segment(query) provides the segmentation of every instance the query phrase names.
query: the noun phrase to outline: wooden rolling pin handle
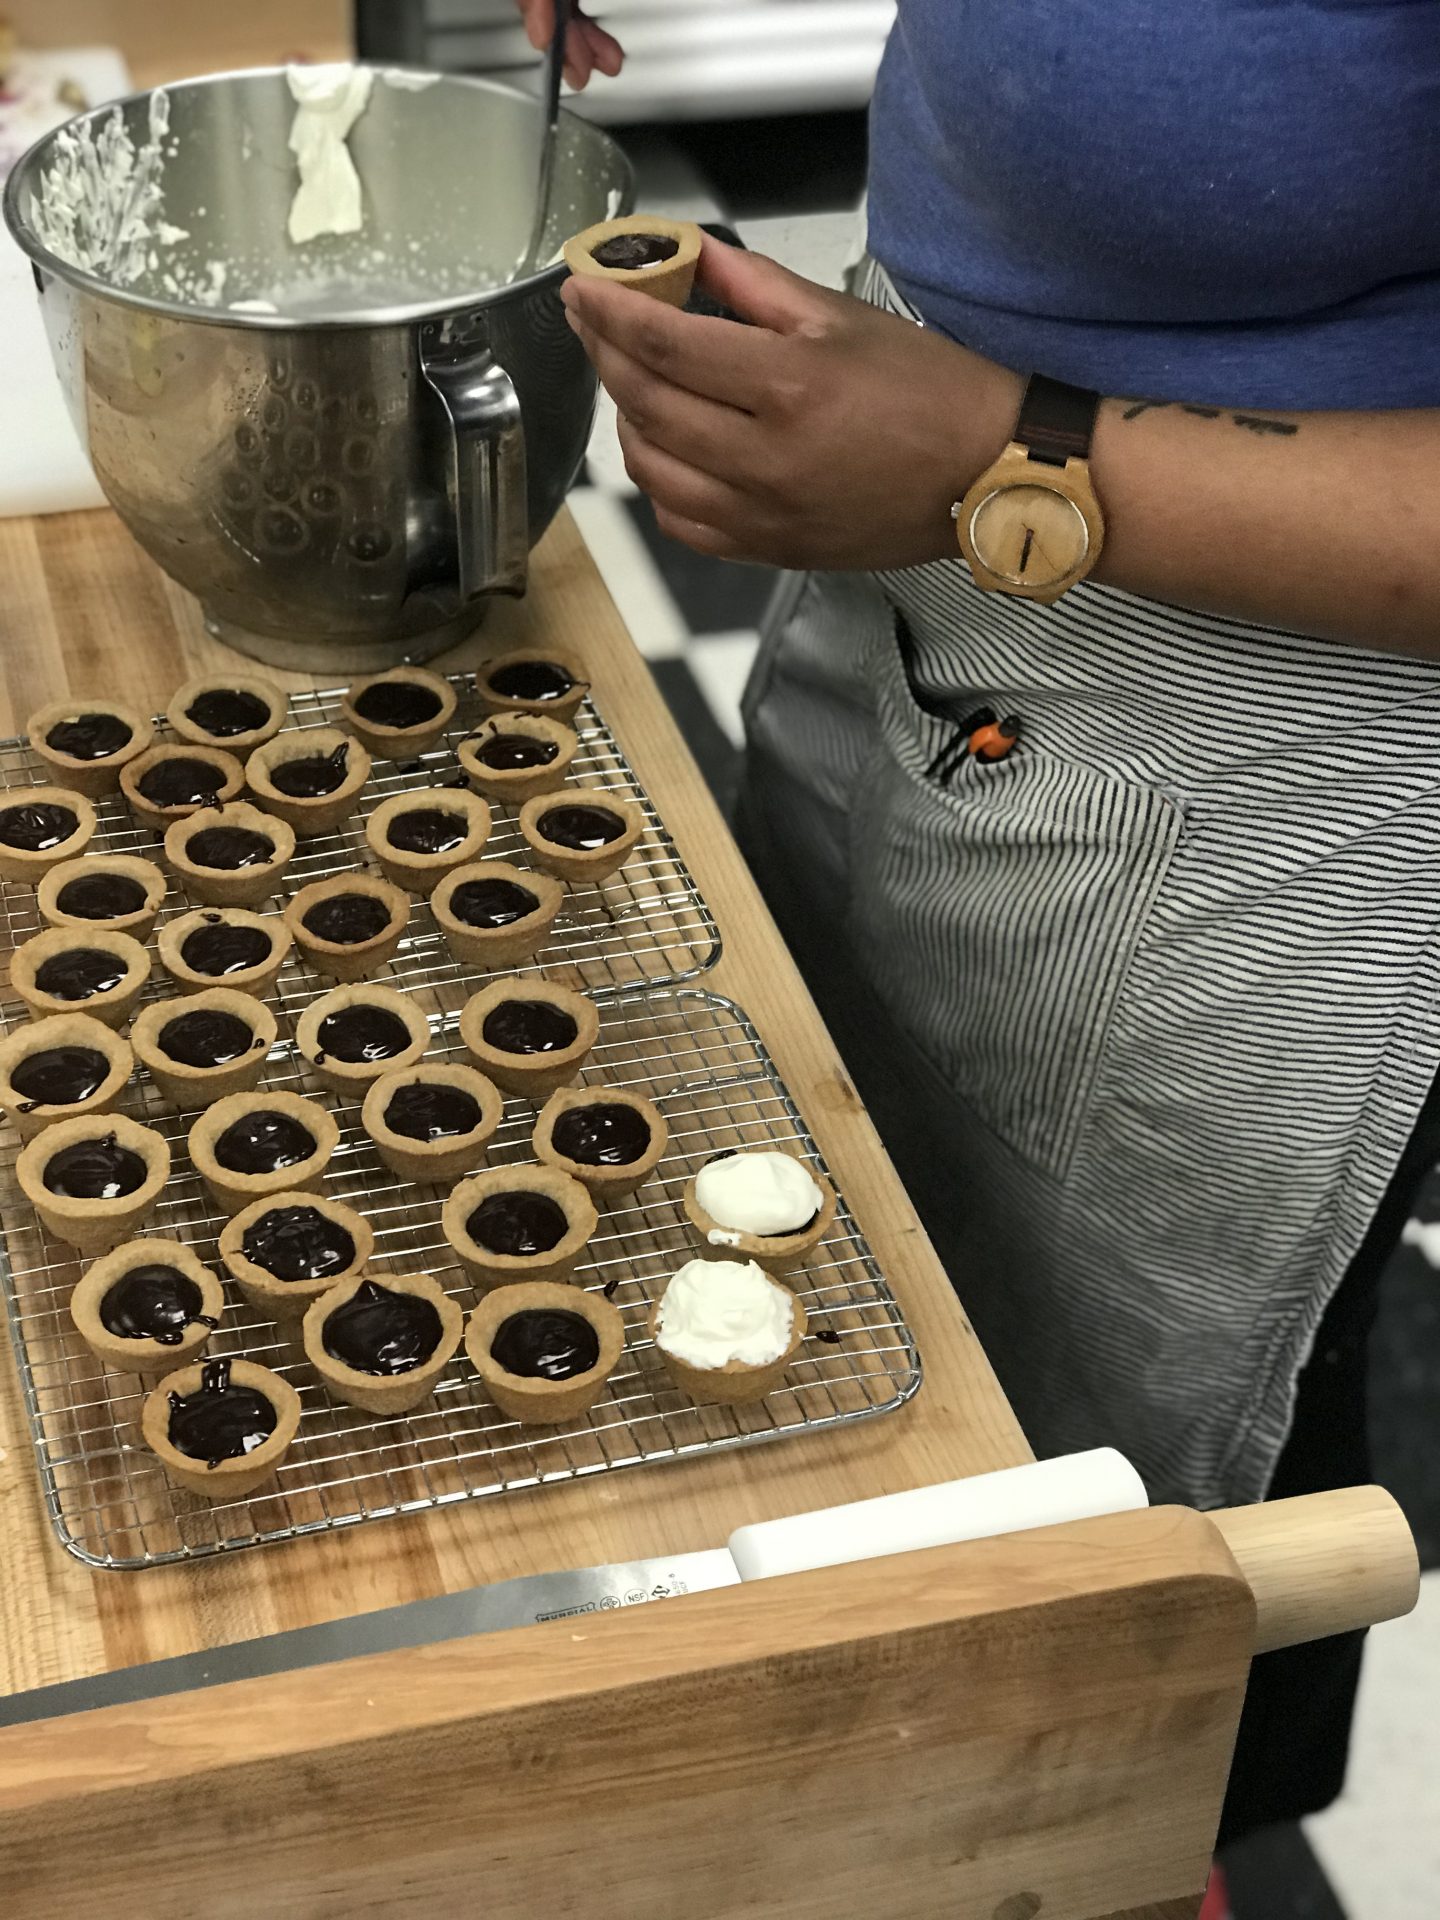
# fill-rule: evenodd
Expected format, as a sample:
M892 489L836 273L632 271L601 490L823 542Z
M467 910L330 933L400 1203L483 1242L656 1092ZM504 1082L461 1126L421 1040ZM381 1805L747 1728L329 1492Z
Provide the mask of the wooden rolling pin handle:
M1419 1596L1419 1563L1414 1539L1399 1505L1381 1487L1364 1486L1213 1512L1206 1517L1217 1527L1253 1591L1257 1607L1256 1653L1264 1652L1372 1625L1411 1612Z

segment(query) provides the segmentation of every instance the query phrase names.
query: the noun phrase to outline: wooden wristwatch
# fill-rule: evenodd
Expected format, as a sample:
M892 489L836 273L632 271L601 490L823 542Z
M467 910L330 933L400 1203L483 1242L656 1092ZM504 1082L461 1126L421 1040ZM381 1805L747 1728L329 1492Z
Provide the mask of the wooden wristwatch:
M1090 479L1088 456L1100 395L1036 374L1028 383L1012 440L952 509L961 550L982 590L1004 592L1042 602L1053 602L1090 572L1101 553L1104 535L1104 518Z

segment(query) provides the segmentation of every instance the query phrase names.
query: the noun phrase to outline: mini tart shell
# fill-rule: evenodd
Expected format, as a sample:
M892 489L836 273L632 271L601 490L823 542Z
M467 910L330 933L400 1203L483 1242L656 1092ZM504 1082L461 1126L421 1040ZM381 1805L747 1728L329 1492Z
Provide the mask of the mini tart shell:
M756 1403L780 1386L805 1337L808 1317L799 1297L785 1290L791 1306L791 1339L784 1353L775 1361L759 1367L733 1359L720 1368L698 1368L678 1358L659 1344L658 1329L663 1299L651 1310L646 1328L676 1389L699 1404L740 1406Z
M0 791L0 811L31 804L56 804L69 809L77 821L74 831L55 848L33 851L0 843L0 879L34 885L52 868L80 857L94 835L97 823L95 811L90 799L76 790L59 785L44 785Z
M702 248L702 231L695 223L649 214L630 214L597 223L566 240L563 249L564 258L573 273L582 277L595 277L640 291L672 306L683 308L690 297ZM642 268L609 268L594 260L594 250L616 236L634 233L675 239L679 250L667 260Z
M216 1100L251 1090L257 1085L269 1051L277 1040L277 1024L271 1010L253 996L234 988L212 987L182 998L152 1002L142 1009L132 1025L131 1038L135 1054L166 1101L180 1111L195 1111ZM203 1008L232 1015L250 1026L253 1046L241 1059L213 1067L193 1067L172 1057L162 1047L160 1035L169 1022Z
M539 1101L572 1081L599 1038L599 1013L593 1002L575 990L539 978L518 980L511 978L491 982L468 999L459 1020L459 1036L481 1070L509 1093ZM483 1022L494 1009L507 1000L544 1002L569 1015L577 1028L575 1040L566 1049L532 1054L506 1052L484 1040Z
M314 1301L366 1267L374 1252L374 1233L367 1220L347 1205L324 1194L296 1189L284 1189L250 1202L227 1222L219 1237L218 1250L223 1263L248 1304L275 1321L298 1321ZM311 1206L349 1233L355 1245L354 1259L343 1271L308 1280L285 1281L246 1256L242 1247L247 1231L269 1212L293 1206Z
M140 1425L145 1440L171 1479L191 1493L219 1501L245 1496L266 1482L280 1466L297 1432L301 1414L301 1401L294 1387L272 1370L238 1358L229 1363L231 1384L256 1390L269 1400L277 1416L275 1429L258 1448L243 1456L222 1460L214 1468L179 1451L169 1440L170 1393L187 1396L200 1388L205 1361L195 1362L165 1377L144 1401Z
M154 926L169 886L165 874L152 860L130 855L87 855L83 860L69 861L51 869L41 880L37 888L37 905L42 918L51 926L87 932L98 929L129 933L138 941L147 939ZM135 880L144 890L144 903L132 912L97 921L65 912L59 904L59 895L72 880L104 874Z
M221 987L259 997L270 988L280 971L293 943L290 927L282 916L262 914L241 908L195 908L167 922L158 933L156 947L162 966L183 993L192 994ZM184 961L182 949L189 936L202 927L217 924L251 927L265 933L271 939L271 952L267 958L248 969L218 976L198 972Z
M456 868L441 879L430 897L430 908L453 957L462 964L486 967L512 964L531 958L546 944L565 897L563 888L554 877L501 861L483 861ZM456 916L450 904L456 889L468 881L491 879L507 880L527 889L539 901L537 907L524 917L505 926L491 929L474 927Z
M106 699L73 698L51 703L37 711L27 722L27 736L31 749L61 785L93 798L116 791L123 766L146 750L155 739L151 720L125 704ZM131 738L119 751L100 760L85 760L62 752L48 745L46 735L56 724L89 713L102 713L116 716L131 729Z
M190 897L208 906L253 905L270 896L295 850L295 834L289 824L242 801L231 801L222 806L201 810L173 822L165 832L165 856ZM190 859L185 849L193 836L206 829L226 826L238 827L265 835L274 845L274 854L265 864L231 870L201 867Z
M413 1411L431 1396L442 1373L460 1346L464 1327L464 1314L459 1304L428 1275L361 1272L334 1286L309 1306L303 1321L303 1343L307 1359L331 1396L349 1405L379 1416ZM346 1303L367 1279L394 1292L427 1300L435 1307L441 1322L440 1340L430 1356L416 1368L395 1376L374 1375L356 1370L324 1349L323 1328L331 1313Z
M490 835L492 819L489 803L464 787L416 788L388 797L366 818L365 831L369 850L389 880L413 893L429 894L444 874L478 859ZM398 815L433 809L460 814L467 820L467 831L458 848L438 853L408 853L391 845L387 837L390 824Z
M206 1348L214 1330L199 1318L188 1323L178 1344L166 1344L150 1338L126 1338L110 1332L99 1315L102 1302L114 1284L135 1267L153 1265L171 1266L195 1283L201 1294L200 1315L219 1322L224 1312L224 1293L218 1280L187 1245L175 1239L144 1237L127 1241L92 1264L77 1285L70 1299L70 1315L84 1343L102 1363L120 1372L149 1373L185 1364Z
M523 711L491 715L457 745L457 759L475 787L490 800L517 806L534 795L557 791L564 786L580 742L573 728L546 714ZM546 765L508 769L487 766L480 757L481 749L497 735L515 735L556 746L556 756Z
M19 1183L49 1233L84 1253L101 1254L135 1234L154 1208L168 1180L171 1166L170 1148L161 1134L121 1114L93 1114L61 1121L28 1143L20 1152L15 1166ZM55 1194L44 1184L44 1172L53 1156L72 1144L102 1139L113 1133L119 1146L135 1151L146 1163L147 1175L135 1192L113 1199L70 1199Z
M659 1110L647 1099L626 1089L593 1084L563 1089L551 1095L539 1115L531 1140L538 1159L575 1179L588 1188L597 1204L632 1193L650 1176L665 1151L669 1130ZM639 1113L650 1129L650 1142L644 1154L626 1165L592 1165L571 1160L553 1146L553 1129L560 1116L570 1108L622 1103Z
M22 1140L27 1140L65 1120L110 1113L129 1081L135 1066L130 1044L92 1015L73 1011L39 1022L27 1022L0 1041L0 1109L4 1110ZM65 1104L38 1103L30 1112L25 1110L31 1103L12 1085L11 1074L23 1061L38 1053L62 1046L82 1046L103 1054L107 1062L108 1072L95 1092L82 1101Z
M240 793L244 783L244 772L241 762L232 754L212 745L173 744L162 743L151 746L124 767L119 776L120 789L132 813L142 823L163 833L172 822L230 802ZM161 807L141 792L139 783L149 771L167 760L196 760L216 768L222 774L222 781L213 798L198 803Z
M25 1004L33 1021L82 1012L115 1029L124 1022L150 979L151 963L148 952L135 937L99 926L83 932L68 928L51 927L32 937L12 953L9 982L17 995ZM38 989L35 976L46 961L62 953L82 948L99 950L115 956L125 967L125 977L115 986L79 1001L65 1000Z
M562 1282L569 1279L599 1223L594 1203L586 1187L553 1167L532 1164L489 1168L458 1183L447 1198L442 1211L442 1231L470 1279L486 1286L507 1286L530 1281ZM506 1255L489 1250L473 1238L466 1225L472 1213L491 1195L510 1192L534 1192L553 1200L567 1216L567 1232L553 1249L531 1256Z
M221 673L198 676L184 683L172 697L166 711L167 723L183 742L217 748L243 760L277 733L286 718L289 702L288 694L267 681L240 673ZM249 693L265 701L269 709L269 718L260 727L224 737L211 734L188 717L188 708L200 695L212 691L235 691Z
M323 976L343 982L354 982L370 978L394 956L405 933L411 907L410 894L390 882L359 870L311 883L296 893L286 905L283 917L296 946L310 967ZM305 915L321 901L358 893L381 901L391 914L386 928L369 940L347 944L331 942L305 927Z
M590 690L589 675L577 658L566 650L552 647L516 649L483 662L476 670L477 697L482 711L486 716L515 715L523 713L540 714L561 722L569 723ZM537 662L559 665L569 676L573 684L567 693L553 700L538 700L504 694L491 685L491 675L511 665Z
M257 749L246 764L247 787L266 811L289 824L301 838L332 831L348 820L355 811L371 769L371 758L363 743L339 729L329 726L287 731ZM273 784L273 769L286 762L328 756L343 744L347 751L345 774L339 786L332 792L310 798L287 795Z
M316 999L300 1014L295 1027L296 1047L315 1076L330 1090L352 1099L361 1097L370 1083L393 1071L414 1066L429 1046L431 1037L428 1021L412 997L380 984L362 982L338 986ZM400 1054L378 1062L343 1061L327 1053L322 1060L317 1030L327 1017L352 1006L376 1006L394 1014L406 1025L411 1042Z
M697 1199L697 1175L687 1182L683 1196L684 1210L699 1239L702 1258L751 1260L774 1276L782 1276L800 1266L833 1225L837 1204L835 1193L829 1182L811 1165L790 1155L811 1176L822 1196L817 1216L808 1227L788 1235L762 1235L724 1227L705 1211ZM734 1235L723 1243L711 1243L707 1237L712 1230Z
M624 1321L619 1311L604 1296L578 1288L542 1281L526 1281L497 1288L482 1300L471 1315L465 1331L465 1349L496 1405L510 1418L524 1424L553 1425L580 1417L598 1400L624 1349ZM502 1324L516 1314L534 1310L563 1311L587 1318L598 1336L599 1352L595 1366L565 1382L510 1374L491 1355L491 1345Z
M362 1103L361 1121L385 1165L401 1177L424 1184L453 1182L476 1167L503 1118L503 1100L495 1085L476 1069L457 1062L422 1063L389 1071L371 1083ZM480 1106L480 1120L469 1133L425 1142L394 1132L385 1121L388 1104L398 1089L419 1083L455 1087L471 1095Z
M454 720L459 698L451 682L423 668L400 666L358 680L347 690L340 707L340 722L375 758L404 759L432 750ZM391 680L427 687L441 702L437 715L415 727L399 728L369 720L356 711L354 701L370 686Z
M518 822L536 865L562 879L576 883L596 883L610 877L624 864L645 829L645 815L635 803L598 790L576 788L563 795L539 795L523 804ZM594 808L614 815L622 824L623 831L616 839L594 849L563 848L545 837L539 824L549 810L570 805Z
M318 1102L282 1089L233 1095L210 1106L190 1127L187 1143L190 1158L220 1207L234 1215L256 1198L272 1198L276 1193L314 1190L339 1142L339 1128L330 1111ZM314 1142L314 1152L303 1161L270 1172L246 1173L220 1166L214 1150L219 1137L236 1121L255 1111L282 1112L306 1127Z

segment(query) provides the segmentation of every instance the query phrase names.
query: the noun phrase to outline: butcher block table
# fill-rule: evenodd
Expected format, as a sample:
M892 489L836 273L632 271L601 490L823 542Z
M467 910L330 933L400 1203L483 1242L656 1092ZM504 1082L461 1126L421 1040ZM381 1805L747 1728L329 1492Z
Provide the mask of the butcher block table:
M485 1913L487 1920L671 1920L671 1916L946 1916L953 1920L1186 1920L1197 1910L1250 1652L1403 1610L1414 1593L1413 1549L1386 1497L1367 1490L1209 1520L1173 1509L1134 1513L395 1651L0 1730L0 1912L36 1920ZM43 1507L14 1367L0 1361L0 1691L7 1695L531 1574L713 1548L747 1523L1028 1462L1026 1442L708 793L566 514L536 551L527 600L497 603L477 636L435 665L456 670L515 645L553 643L585 659L596 699L716 917L724 952L702 984L745 1008L775 1059L899 1301L924 1361L924 1386L898 1413L792 1441L474 1502L247 1552L133 1572L90 1570L59 1547ZM186 677L235 660L203 631L195 604L146 560L109 512L0 523L0 735L65 692L112 692L155 712Z

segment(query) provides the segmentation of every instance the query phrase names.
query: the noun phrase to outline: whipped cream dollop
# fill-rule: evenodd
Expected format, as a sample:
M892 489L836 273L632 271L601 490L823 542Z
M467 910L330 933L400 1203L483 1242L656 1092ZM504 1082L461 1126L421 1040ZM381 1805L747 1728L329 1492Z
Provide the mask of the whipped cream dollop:
M735 1245L735 1232L766 1236L793 1233L808 1225L823 1204L823 1194L808 1170L793 1157L775 1150L742 1151L707 1163L696 1177L695 1197L701 1209L717 1224L707 1237L715 1245Z
M742 1262L696 1259L684 1265L669 1281L657 1315L656 1340L662 1349L695 1368L718 1370L733 1361L750 1366L768 1365L781 1357L792 1342L794 1297L751 1261Z
M287 67L287 83L297 108L288 143L296 158L300 178L287 221L290 239L299 246L325 234L346 234L360 231L364 219L361 183L346 141L369 101L375 77L372 69L347 63Z

